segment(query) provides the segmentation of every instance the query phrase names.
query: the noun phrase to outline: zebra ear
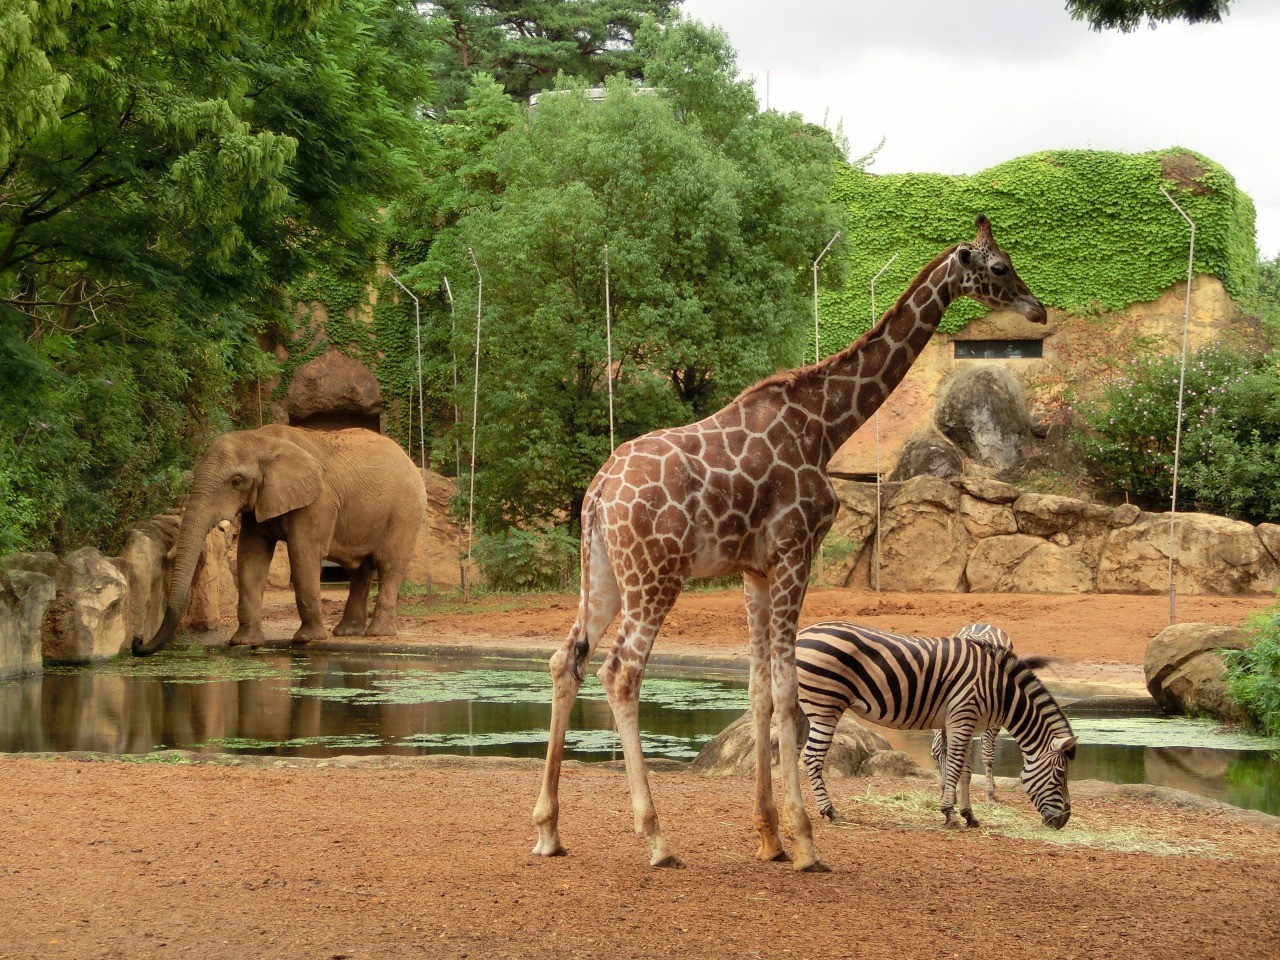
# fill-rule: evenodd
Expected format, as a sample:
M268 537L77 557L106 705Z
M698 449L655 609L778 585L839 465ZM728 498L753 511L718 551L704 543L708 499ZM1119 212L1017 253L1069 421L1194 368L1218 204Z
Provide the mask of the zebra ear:
M1052 752L1060 754L1066 754L1074 751L1079 739L1074 735L1067 737L1057 737L1051 742L1050 747Z

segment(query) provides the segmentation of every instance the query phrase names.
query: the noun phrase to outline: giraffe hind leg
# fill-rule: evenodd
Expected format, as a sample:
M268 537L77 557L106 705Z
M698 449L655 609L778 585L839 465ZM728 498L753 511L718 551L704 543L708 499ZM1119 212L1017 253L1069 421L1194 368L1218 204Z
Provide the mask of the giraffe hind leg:
M591 591L584 590L577 617L562 645L550 659L550 668L553 684L552 711L542 788L531 818L540 832L532 854L542 856L561 856L566 852L558 833L558 788L570 715L583 679L583 668L596 644L618 612L620 603L615 581L604 557L591 565L594 572Z

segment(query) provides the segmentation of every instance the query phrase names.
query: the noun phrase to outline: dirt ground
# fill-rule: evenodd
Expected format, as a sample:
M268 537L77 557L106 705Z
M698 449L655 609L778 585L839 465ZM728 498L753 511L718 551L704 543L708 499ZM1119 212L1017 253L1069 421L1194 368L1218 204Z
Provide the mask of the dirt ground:
M1027 799L1009 789L1000 804L1029 829L1019 837L997 830L944 831L939 816L921 818L871 801L932 787L929 782L855 778L830 782L847 825L817 825L817 847L832 874L800 876L783 864L756 862L749 779L708 779L665 767L650 778L666 835L688 867L654 871L633 828L625 777L615 765L566 764L562 788L562 835L571 855L549 860L530 856L536 833L528 817L541 781L539 762L426 758L177 762L171 756L140 762L0 756L0 958L92 957L295 958L503 957L1232 958L1280 956L1280 820L1158 790L1073 782L1074 817L1059 835L1041 827ZM810 595L803 622L839 616L910 633L937 634L980 619L1008 628L1019 651L1056 656L1060 676L1139 685L1144 644L1168 622L1168 597L1088 596L882 595L824 588ZM481 600L469 611L437 598L416 607L396 644L457 645L542 653L560 641L574 616L575 597ZM657 656L744 659L742 599L734 592L688 593L667 622ZM1178 618L1236 624L1274 598L1178 598ZM270 637L287 638L294 628L287 594L273 595ZM1097 834L1160 841L1164 852L1090 841ZM341 593L325 593L335 621Z

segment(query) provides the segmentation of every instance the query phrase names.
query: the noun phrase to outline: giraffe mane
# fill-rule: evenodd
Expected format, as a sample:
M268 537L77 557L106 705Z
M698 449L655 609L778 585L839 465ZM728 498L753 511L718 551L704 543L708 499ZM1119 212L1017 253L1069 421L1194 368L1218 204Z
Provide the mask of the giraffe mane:
M864 348L868 340L901 309L914 291L916 284L914 279L904 290L894 304L883 313L875 325L851 345L817 362L800 367L779 371L762 379L745 389L734 399L736 403L774 387L780 387L785 391L793 387L796 383L824 370L828 365L836 363L841 359ZM939 265L953 254L961 244L956 244L941 252L921 270L916 279L930 276Z

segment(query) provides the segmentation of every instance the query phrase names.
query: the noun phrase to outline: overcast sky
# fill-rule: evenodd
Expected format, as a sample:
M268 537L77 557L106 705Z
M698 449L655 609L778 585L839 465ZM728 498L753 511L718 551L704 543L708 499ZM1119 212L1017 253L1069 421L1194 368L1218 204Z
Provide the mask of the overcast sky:
M1094 32L1066 14L1064 0L829 0L683 0L687 17L721 26L738 52L740 74L754 78L760 103L833 128L841 120L855 158L886 140L871 169L879 174L916 171L968 174L1028 153L1048 149L1093 149L1138 153L1177 145L1196 150L1225 167L1257 206L1257 241L1264 258L1280 254L1280 1L1236 0L1223 24L1191 26L1179 23L1127 34Z

